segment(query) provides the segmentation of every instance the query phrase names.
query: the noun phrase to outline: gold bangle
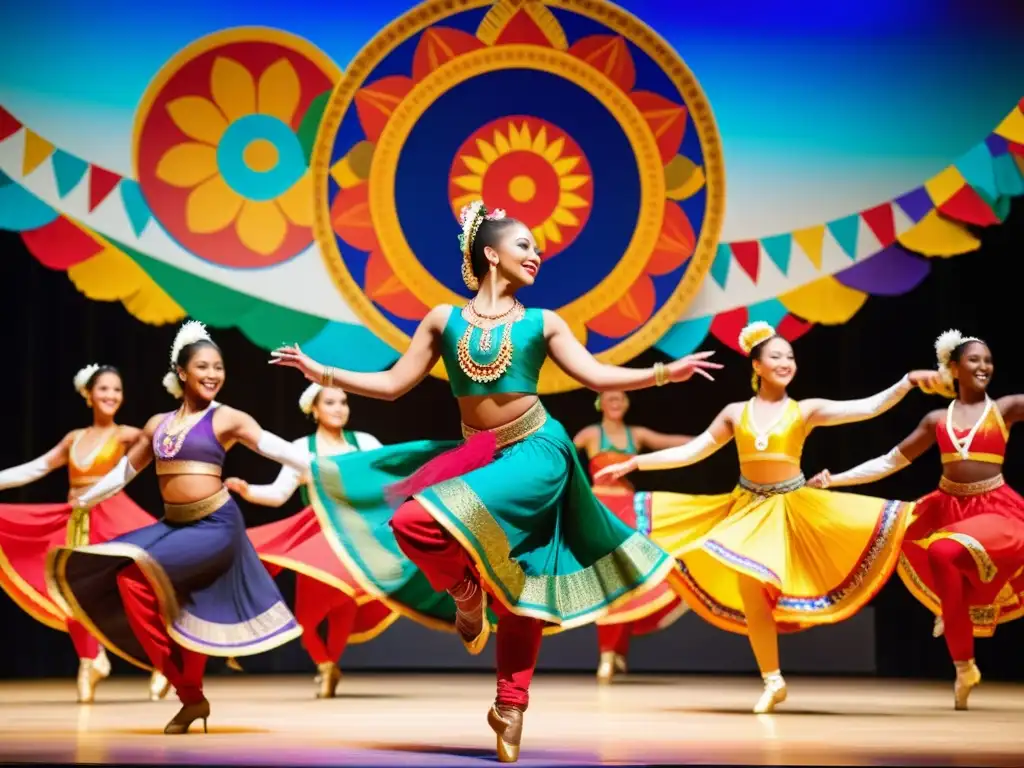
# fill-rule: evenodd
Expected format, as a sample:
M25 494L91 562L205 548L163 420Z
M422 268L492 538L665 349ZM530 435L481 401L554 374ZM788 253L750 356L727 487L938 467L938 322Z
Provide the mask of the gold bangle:
M332 387L333 382L333 368L330 366L325 366L321 379L321 385L326 388Z
M668 383L668 379L666 366L661 362L656 362L653 367L654 379L655 386L662 386Z

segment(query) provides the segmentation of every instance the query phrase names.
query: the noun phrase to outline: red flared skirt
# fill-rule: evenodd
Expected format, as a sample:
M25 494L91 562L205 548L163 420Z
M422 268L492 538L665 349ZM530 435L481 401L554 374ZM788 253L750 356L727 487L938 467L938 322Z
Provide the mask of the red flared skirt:
M399 615L367 593L343 565L320 528L320 524L313 507L307 507L298 513L282 520L248 529L247 533L260 558L272 575L276 575L284 568L337 589L355 601L358 609L349 643L367 642L377 636L397 620ZM302 589L301 579L295 588Z
M629 623L631 635L643 635L668 627L689 609L666 581L631 600L614 608L595 622L599 625ZM606 491L595 487L595 496L624 523L646 535L650 532L650 513L651 497L649 493L620 490Z
M934 583L927 554L928 545L939 539L948 538L964 546L973 558L976 568L966 574L969 584L967 594L975 637L991 636L997 625L1024 616L1024 498L1005 484L993 490L970 496L954 495L940 489L926 496L917 503L915 517L906 534L898 568L900 576L913 595L936 615L941 615L940 602L934 590Z
M155 522L154 518L136 505L126 493L122 492L98 504L90 510L73 510L70 504L0 504L0 587L24 610L39 621L55 629L66 630L67 613L49 595L45 577L46 554L55 547L102 543Z

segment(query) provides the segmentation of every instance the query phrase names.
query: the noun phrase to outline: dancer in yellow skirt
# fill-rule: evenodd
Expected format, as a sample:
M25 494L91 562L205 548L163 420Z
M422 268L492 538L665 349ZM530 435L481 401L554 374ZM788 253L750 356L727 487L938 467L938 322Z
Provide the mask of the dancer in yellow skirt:
M635 457L597 472L595 483L638 470L666 469L693 464L712 454L735 437L741 470L738 487L731 493L707 496L655 492L652 507L651 539L676 558L681 568L668 579L697 613L719 628L748 635L764 681L764 691L753 712L768 713L786 698L786 685L779 668L777 635L846 619L863 607L889 577L897 560L912 503L807 488L799 464L806 435L815 427L864 421L885 412L901 401L912 388L937 382L938 372L914 371L886 390L868 398L850 401L790 400L786 391L797 370L791 345L766 323L758 322L742 329L739 345L753 360L755 398L726 406L704 433L685 445Z

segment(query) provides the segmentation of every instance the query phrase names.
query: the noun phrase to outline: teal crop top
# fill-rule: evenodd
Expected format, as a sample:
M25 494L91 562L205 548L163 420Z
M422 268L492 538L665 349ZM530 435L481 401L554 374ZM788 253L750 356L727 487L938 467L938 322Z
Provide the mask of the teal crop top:
M443 331L441 342L441 355L454 397L481 396L509 393L536 394L541 368L547 357L543 310L527 308L521 320L512 324L511 338L512 350L511 362L503 375L495 381L482 383L470 379L458 364L458 345L470 324L463 318L461 308L453 307ZM494 327L490 332L491 346L489 352L482 352L479 347L482 330L473 326L469 344L469 349L472 359L482 365L490 364L497 358L505 325Z

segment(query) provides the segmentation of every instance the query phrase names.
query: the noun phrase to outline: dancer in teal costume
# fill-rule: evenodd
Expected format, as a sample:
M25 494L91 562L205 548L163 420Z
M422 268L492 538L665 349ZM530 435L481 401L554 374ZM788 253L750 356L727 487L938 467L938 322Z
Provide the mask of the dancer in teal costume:
M476 296L461 311L445 304L431 310L418 328L407 351L390 371L360 374L324 366L305 356L296 344L273 351L273 363L298 368L308 379L366 396L391 400L411 390L442 358L462 416L464 441L416 441L361 453L319 458L312 465L314 504L337 553L370 590L413 618L438 619L454 599L456 629L472 654L482 651L491 627L484 615L489 594L499 621L497 633L498 696L488 715L501 761L517 760L528 693L543 630L554 631L593 622L614 606L663 581L674 561L645 537L624 524L594 496L569 434L544 409L537 396L539 373L548 355L568 374L593 390L632 390L684 380L722 366L708 361L709 351L645 370L601 364L579 343L564 320L551 311L524 308L515 297L517 290L534 283L541 261L535 239L527 226L477 202L462 210L463 279Z

